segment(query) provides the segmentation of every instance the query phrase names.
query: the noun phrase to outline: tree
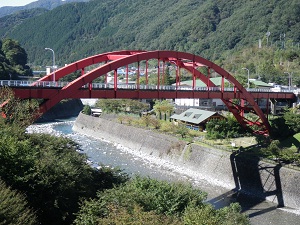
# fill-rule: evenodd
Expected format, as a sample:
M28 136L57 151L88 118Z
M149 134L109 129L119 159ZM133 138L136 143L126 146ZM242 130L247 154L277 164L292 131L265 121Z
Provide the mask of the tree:
M247 130L243 129L243 127L237 122L236 118L231 115L228 115L227 118L223 119L213 119L209 120L206 124L207 137L211 139L218 139L223 138L221 139L228 138L233 138L238 137L248 132Z
M167 115L170 116L170 114L174 111L174 107L168 100L164 100L160 101L161 100L156 100L154 105L153 108L158 118L158 119L162 119L162 113L164 116L164 120L167 120Z
M16 78L18 74L19 75L27 76L32 75L32 72L30 68L26 65L27 63L27 54L24 48L22 48L18 42L11 39L4 39L2 42L2 47L0 53L0 62L5 70L5 71L2 72L2 76L6 76L7 78L7 75L12 76L12 78ZM1 57L2 53L4 57L1 61ZM0 69L1 65L0 63Z
M284 139L295 134L300 132L300 113L298 108L292 108L290 109L285 109L284 111L284 115L273 118L270 120L271 130L271 134L272 138L279 139Z
M168 65L167 64L165 71L163 84L166 85L173 85L171 84L175 83L175 78L172 78L170 73L170 69Z
M148 104L136 100L128 99L100 99L96 102L96 106L100 108L105 112L110 113L132 113L136 114L149 108Z
M76 144L65 138L60 138L44 134L16 134L6 131L1 131L0 134L0 175L3 180L13 188L26 194L28 203L37 213L38 218L41 224L70 224L74 218L73 214L77 212L80 199L94 197L97 190L100 190L112 187L127 180L127 176L122 174L119 170L110 170L106 169L100 170L95 169L86 163L87 157L76 152Z
M84 113L82 114L91 115L92 114L91 107L89 105L85 105L82 112Z
M1 224L11 224L20 225L24 224L31 225L39 224L36 216L32 209L29 208L25 196L10 188L1 180L0 181L0 218Z
M176 132L177 134L181 135L182 138L185 138L189 132L189 130L184 123L180 123L177 127Z
M94 197L97 190L101 190L112 187L121 183L127 180L127 176L117 169L113 170L104 168L100 170L93 168L86 163L87 157L77 152L77 144L66 138L52 136L48 134L26 134L25 129L33 120L35 111L30 106L30 102L22 101L14 97L10 89L6 88L0 90L1 95L0 103L9 101L2 109L7 118L0 117L0 177L4 182L18 192L25 193L28 204L36 213L39 223L44 224L71 224L78 209L80 199Z
M9 62L12 66L21 65L21 66L25 66L27 62L27 54L24 49L24 48L21 47L17 41L10 39L4 39L2 43L2 50Z
M284 117L286 125L287 125L294 135L295 134L300 132L300 112L299 108L291 108L286 110L283 117Z
M37 100L22 100L15 97L13 92L10 88L6 87L2 87L1 89L0 87L0 106L3 105L1 109L0 107L0 112L2 113L2 117L0 119L0 123L6 124L10 124L13 127L25 128L29 125L33 123L35 119L39 116L39 112L38 111L39 105Z

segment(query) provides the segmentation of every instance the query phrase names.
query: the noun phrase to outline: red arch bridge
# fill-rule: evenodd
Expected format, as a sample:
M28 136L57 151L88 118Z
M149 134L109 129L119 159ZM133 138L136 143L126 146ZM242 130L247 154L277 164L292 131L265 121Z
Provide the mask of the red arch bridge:
M294 100L296 97L293 92L272 92L266 89L250 89L246 90L235 78L222 68L210 61L199 56L183 52L169 51L135 51L125 50L100 54L85 58L61 68L42 78L37 81L32 82L18 81L0 81L0 86L9 86L13 89L16 96L23 99L44 99L40 106L40 112L44 113L63 99L72 98L119 98L142 99L165 99L188 98L210 98L221 99L240 124L245 127L254 126L259 129L258 133L263 134L268 134L271 129L266 116L257 103L257 99L285 99ZM164 85L165 67L166 63L175 65L176 71L176 84L171 86ZM149 60L157 60L156 68L157 74L157 85L148 85L148 72L149 68L148 64ZM190 87L180 85L181 69L188 71L191 76L192 84ZM136 82L133 84L128 82L128 66L132 64L137 65L136 72ZM79 70L81 71L81 76L70 82L60 82L59 79ZM126 67L126 82L118 83L118 69ZM216 76L221 77L221 84L219 87L210 80L212 72ZM252 120L245 117L244 111L249 111L256 115ZM196 87L196 78L205 83L206 87L202 88ZM111 84L107 82L107 74L112 72L114 80ZM94 80L102 76L106 77L104 83L96 83ZM144 85L140 84L140 78L142 74L145 78ZM205 67L207 72L205 76L201 71L200 67ZM225 81L230 83L231 88L225 88ZM140 67L142 62L144 66L143 72Z

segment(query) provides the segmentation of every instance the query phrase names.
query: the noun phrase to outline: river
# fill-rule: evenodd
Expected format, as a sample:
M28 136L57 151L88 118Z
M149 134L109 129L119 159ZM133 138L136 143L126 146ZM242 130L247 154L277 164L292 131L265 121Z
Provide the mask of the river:
M300 224L300 214L299 210L295 210L284 207L282 208L278 208L272 203L244 195L236 195L234 191L226 189L222 187L213 186L205 180L197 179L177 170L175 167L165 162L155 162L130 153L130 150L118 145L102 140L96 139L73 132L72 128L75 118L58 122L35 124L31 126L27 129L29 133L34 132L48 133L59 136L65 136L75 141L80 145L80 149L89 157L89 163L93 166L107 166L112 168L117 167L132 176L136 175L147 176L157 179L172 182L188 182L197 188L208 193L207 201L218 208L228 205L232 202L238 201L242 207L243 212L249 215L251 224L256 225L262 225L267 224L278 225L289 224L293 225Z

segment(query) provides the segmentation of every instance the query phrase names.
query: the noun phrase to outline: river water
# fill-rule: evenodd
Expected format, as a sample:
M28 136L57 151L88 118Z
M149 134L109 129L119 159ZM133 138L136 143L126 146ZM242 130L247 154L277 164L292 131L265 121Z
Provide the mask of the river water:
M174 182L188 182L197 188L208 193L207 201L218 208L228 205L232 202L239 202L242 207L243 212L249 215L251 224L256 225L262 225L266 224L279 225L288 224L293 225L300 224L300 214L299 210L295 210L284 207L285 208L278 208L272 203L244 195L236 195L234 191L220 187L215 186L204 180L187 175L183 170L178 170L177 167L168 163L159 161L154 162L146 158L135 155L131 153L131 150L107 141L96 139L74 132L73 132L72 128L75 118L58 122L38 124L34 124L27 129L29 133L33 132L48 133L59 136L65 136L75 141L80 145L80 149L89 157L89 163L93 166L107 166L112 168L117 167L132 176L136 175L147 176L152 178Z

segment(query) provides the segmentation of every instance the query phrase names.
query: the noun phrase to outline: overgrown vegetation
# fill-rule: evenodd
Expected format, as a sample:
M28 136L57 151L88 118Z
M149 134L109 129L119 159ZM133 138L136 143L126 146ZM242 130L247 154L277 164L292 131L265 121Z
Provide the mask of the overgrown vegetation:
M117 188L98 193L97 198L92 200L86 201L82 204L81 209L74 224L111 224L177 224L211 224L215 225L226 224L250 224L247 216L240 214L241 209L238 204L234 204L219 210L215 210L211 205L204 203L206 195L198 190L193 188L189 185L179 184L172 184L162 181L158 181L147 178L136 177L129 182Z
M129 113L138 114L143 111L147 111L149 108L148 104L136 100L128 99L99 99L96 103L96 105L94 106L101 108L103 112L108 113L117 113L115 114L122 113Z
M0 176L6 183L14 189L26 193L28 204L35 210L39 220L43 224L70 224L74 218L74 214L78 209L78 205L80 198L86 198L93 197L98 189L112 188L113 184L117 184L126 180L126 176L119 175L119 171L106 171L93 169L86 163L87 157L76 152L76 145L68 139L55 137L43 134L25 134L23 130L19 130L18 136L14 135L7 129L1 129L0 150Z
M235 138L243 136L250 133L250 132L243 128L233 115L229 114L228 114L226 118L221 120L220 119L216 120L210 120L206 125L206 130L207 132L206 137L209 139L222 139Z
M1 224L9 224L22 225L24 224L29 225L33 225L38 224L38 222L34 211L29 208L25 196L10 188L1 180L0 181L0 220Z
M128 177L117 170L110 170L108 169L98 170L91 167L86 163L87 157L77 152L77 145L72 141L68 139L44 134L27 134L25 131L26 127L33 121L33 112L37 109L36 105L32 104L28 101L21 101L12 97L10 89L2 88L0 91L0 103L9 100L5 106L0 111L6 115L6 118L0 117L0 177L12 190L20 193L24 193L24 199L37 217L37 222L43 224L71 224L74 219L79 206L79 202L81 198L90 198L95 196L96 191L112 187L126 181ZM20 207L22 207L20 196L16 195L16 199L10 201L20 202ZM0 201L0 208L6 208L8 203ZM24 219L27 219L26 214L31 215L29 210L25 210ZM9 213L6 218L9 219ZM34 215L31 220L34 221ZM23 107L29 105L31 107Z

